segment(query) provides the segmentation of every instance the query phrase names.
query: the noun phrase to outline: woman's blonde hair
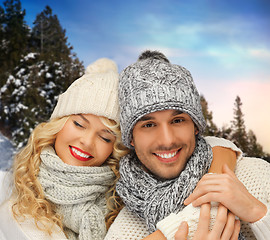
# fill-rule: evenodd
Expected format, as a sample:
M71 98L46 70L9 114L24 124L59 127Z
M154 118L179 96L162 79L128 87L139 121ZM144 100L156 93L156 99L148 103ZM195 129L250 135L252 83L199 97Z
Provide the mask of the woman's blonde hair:
M52 225L56 224L63 230L61 218L54 210L53 206L49 201L45 199L44 193L41 185L38 179L39 168L41 160L40 159L40 155L43 148L50 145L53 146L58 132L62 129L69 117L64 117L60 119L54 119L48 122L41 123L34 129L29 138L26 146L15 156L13 168L14 182L15 187L14 190L16 198L12 208L14 217L18 220L23 216L30 215L34 218L36 226L40 229L52 234Z
M123 203L121 199L116 192L116 191L115 187L116 183L120 177L119 168L119 162L120 158L127 154L129 150L122 144L121 139L120 124L115 122L115 121L102 117L100 117L101 120L103 124L111 130L114 134L116 138L115 143L114 141L113 151L109 158L107 159L106 164L110 166L116 177L116 178L112 186L109 190L106 195L107 199L107 207L109 211L106 216L105 219L107 230L110 226L113 222L120 211L123 207Z
M40 162L40 155L43 148L54 145L57 133L62 129L69 118L69 116L58 119L53 119L48 122L41 123L35 128L29 138L27 145L16 155L13 167L14 183L15 186L14 191L16 197L12 209L14 217L18 220L20 220L22 216L30 215L34 218L36 226L40 229L51 234L52 232L52 227L56 224L63 230L62 220L60 215L55 212L53 204L45 198L43 190L38 178ZM100 117L101 121L115 134L116 138L112 153L105 163L109 165L116 176L116 180L107 193L107 204L109 211L106 217L106 222L107 228L111 224L121 209L122 207L122 203L115 191L115 184L119 176L119 159L127 153L127 149L122 145L119 124L113 121L103 117Z

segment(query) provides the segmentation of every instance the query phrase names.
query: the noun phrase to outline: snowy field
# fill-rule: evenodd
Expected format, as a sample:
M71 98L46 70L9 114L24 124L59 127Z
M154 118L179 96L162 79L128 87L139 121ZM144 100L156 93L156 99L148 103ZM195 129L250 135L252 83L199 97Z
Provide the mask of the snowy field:
M10 168L12 164L13 154L14 156L15 150L10 141L4 136L0 133L0 170L6 170Z

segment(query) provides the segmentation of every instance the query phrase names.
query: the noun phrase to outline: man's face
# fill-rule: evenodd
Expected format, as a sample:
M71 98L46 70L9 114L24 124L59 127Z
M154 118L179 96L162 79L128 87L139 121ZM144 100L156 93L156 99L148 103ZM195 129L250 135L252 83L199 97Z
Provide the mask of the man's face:
M133 131L133 137L131 144L134 148L139 159L146 169L160 178L165 179L171 179L177 177L184 168L188 160L194 151L196 139L195 138L198 131L189 115L185 113L182 113L176 110L165 110L151 113L144 116L135 124Z

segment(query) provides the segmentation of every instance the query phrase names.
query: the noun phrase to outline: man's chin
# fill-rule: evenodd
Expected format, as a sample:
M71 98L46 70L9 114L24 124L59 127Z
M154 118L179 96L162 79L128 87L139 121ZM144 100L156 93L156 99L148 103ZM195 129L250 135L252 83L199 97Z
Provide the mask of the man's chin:
M160 171L159 169L151 169L146 166L143 164L142 163L142 167L144 171L148 173L153 175L156 179L165 180L163 181L173 179L178 177L180 174L182 170L178 172L173 172L172 174L171 169L167 169L167 172L164 168ZM175 168L174 169L175 171Z
M164 181L167 180L169 180L177 178L179 175L180 174L168 175L166 174L162 175L164 174L160 174L157 176L156 174L156 178L157 178Z

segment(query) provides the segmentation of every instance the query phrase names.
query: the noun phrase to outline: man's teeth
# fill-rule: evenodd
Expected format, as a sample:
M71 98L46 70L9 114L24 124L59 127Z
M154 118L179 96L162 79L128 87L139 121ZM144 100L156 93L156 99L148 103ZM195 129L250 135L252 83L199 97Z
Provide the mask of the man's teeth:
M72 148L73 153L74 152L81 157L85 158L89 158L91 156L86 154L85 154L81 152L76 149Z
M166 159L174 157L177 153L177 151L174 151L176 152L165 154L167 153L161 154L156 153L156 155L162 158L165 158Z

